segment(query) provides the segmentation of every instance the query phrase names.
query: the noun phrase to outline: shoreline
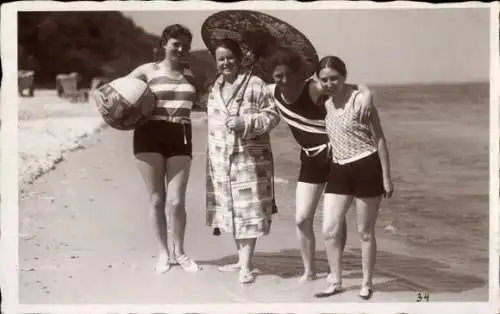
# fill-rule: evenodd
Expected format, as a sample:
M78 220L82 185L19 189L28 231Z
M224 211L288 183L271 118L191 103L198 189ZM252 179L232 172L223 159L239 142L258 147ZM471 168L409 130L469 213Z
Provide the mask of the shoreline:
M466 275L473 273L486 281L488 280L488 272L478 271L483 268L479 261L475 267L469 263L465 264L453 257L458 252L452 252L434 247L411 243L404 235L392 233L386 230L385 226L379 225L377 228L377 238L380 243L380 249L383 249L384 254L391 252L397 252L401 259L416 257L415 251L418 251L418 258L435 261L437 269L446 269L458 275ZM20 199L27 200L36 196L31 193L31 189L39 183L43 183L43 177L54 170L58 164L71 158L71 154L77 154L79 150L84 150L88 148L88 143L91 146L95 145L95 136L109 128L105 125L91 133L80 136L77 141L77 145L62 152L60 158L54 161L52 166L46 169L42 172L30 183L25 183L20 191ZM356 229L355 219L349 219L348 225L349 231L349 235L347 251L354 250L359 246L359 241ZM277 217L281 224L293 224L289 217L292 213L294 209L290 208L282 212L282 217ZM317 216L315 226L317 241L321 242L322 236L320 231L321 229L317 223L322 219ZM384 269L384 272L390 275L397 275L404 278L404 272L398 272L398 270ZM411 276L408 280L415 281L415 276ZM318 249L319 249L325 244L320 243ZM353 212L348 215L352 218ZM321 211L320 206L317 211ZM323 258L318 256L319 260Z
M109 128L100 133L85 140L86 149L69 153L68 160L49 173L44 181L34 186L31 197L21 202L20 251L20 299L24 302L45 303L54 300L65 303L85 302L91 298L95 302L116 302L125 296L140 302L193 302L193 296L185 291L195 292L197 302L207 302L206 294L200 293L215 282L220 283L211 290L212 302L230 302L235 297L255 302L284 301L322 302L311 298L310 291L324 288L323 279L313 281L296 290L293 284L302 269L293 220L277 218L270 235L259 241L254 264L260 270L259 283L244 290L233 289L234 276L217 272L215 266L234 257L233 244L230 236L213 237L210 229L203 224L200 205L205 199L202 190L206 183L202 176L193 176L188 190L187 207L189 217L186 246L193 258L201 263L206 270L194 277L188 276L178 267L165 276L155 275L151 269L157 249L150 230L150 221L144 207L147 202L137 171L132 165L134 159L129 153L130 134L122 134ZM377 293L373 301L386 301L415 302L416 292L429 292L433 301L463 299L474 301L487 301L487 282L474 275L474 269L469 269L467 275L457 271L437 254L427 254L420 249L405 245L400 239L387 240L380 235L378 259L375 274ZM348 243L345 258L345 281L350 290L334 300L357 300L357 285L359 279L360 243L356 230L350 221ZM204 125L197 125L194 140L193 173L204 173ZM316 259L318 272L328 270L320 228L315 227L318 242ZM116 286L112 294L104 293L101 276ZM294 211L290 205L280 211L285 216ZM174 285L167 279L182 280L186 284ZM67 223L72 225L71 231L60 227ZM144 279L152 284L143 288ZM102 236L109 237L109 241L102 241Z
M461 254L467 254L467 248L462 250L459 248L451 250L439 245L425 245L413 242L404 234L404 230L399 230L396 224L396 230L392 230L389 225L381 224L377 226L378 236L383 241L389 243L400 251L407 251L410 257L412 255L411 248L418 250L424 257L446 262L453 265L452 269L455 269L461 273L475 273L481 277L487 279L488 275L488 262L483 261L482 257L475 259L472 263L463 263L459 258ZM108 126L101 120L100 126L96 127L94 131L89 132L85 132L80 136L73 137L72 143L59 153L52 157L51 165L44 168L31 182L20 185L20 196L23 198L30 198L29 191L33 185L36 185L39 180L43 179L44 175L57 167L57 165L66 159L68 155L75 151L86 148L82 143L96 134L105 130ZM199 111L192 111L191 118L193 123L206 123L206 113ZM94 112L93 119L100 119L100 117L95 109L84 105L79 108L83 112L89 112L89 109ZM355 223L351 228L353 237L353 241L358 241L355 229ZM21 131L22 124L33 120L19 121L19 126ZM287 216L293 215L293 208L289 208L290 213L286 213ZM76 109L74 104L67 104L68 108ZM289 179L281 183L276 184L289 183ZM73 119L81 119L73 115ZM47 119L57 119L57 117L51 117ZM289 220L290 216L283 219ZM320 230L319 225L315 228ZM480 274L477 269L481 270ZM295 160L295 156L291 159ZM318 207L318 211L322 210Z
M106 124L92 104L88 103L71 103L64 99L57 97L55 90L37 90L34 98L21 97L19 103L18 117L19 117L18 133L19 143L19 184L20 197L26 197L25 192L48 172L54 169L60 162L64 161L68 153L85 148L82 144L86 139L110 127ZM206 113L193 111L191 115L192 123L202 123L207 120Z

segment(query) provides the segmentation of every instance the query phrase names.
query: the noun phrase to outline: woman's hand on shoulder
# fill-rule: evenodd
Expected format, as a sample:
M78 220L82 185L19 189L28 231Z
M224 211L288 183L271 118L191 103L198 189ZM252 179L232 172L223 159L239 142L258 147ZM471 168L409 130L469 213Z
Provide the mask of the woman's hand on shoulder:
M311 80L311 83L307 86L309 86L309 90L308 90L311 100L316 104L323 104L318 102L319 100L323 95L323 89L320 82L319 81L315 76L313 76L305 80Z
M356 99L355 106L355 110L358 115L359 121L363 123L368 123L371 119L374 113L373 112L375 109L373 102L373 94L366 85L362 85L358 85L358 90L360 91L360 95Z

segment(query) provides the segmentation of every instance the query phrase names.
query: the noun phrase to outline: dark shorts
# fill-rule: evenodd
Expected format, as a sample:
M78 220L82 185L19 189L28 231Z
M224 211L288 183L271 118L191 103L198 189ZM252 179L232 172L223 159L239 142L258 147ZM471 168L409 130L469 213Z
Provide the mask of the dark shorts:
M323 184L327 182L331 162L328 148L324 150L316 156L310 157L302 150L300 156L301 163L298 181L301 182L315 184Z
M381 164L378 153L375 153L356 161L342 165L335 163L331 164L327 185L325 189L325 193L341 194L346 195L352 195L356 197L374 197L381 196L384 192L382 170Z
M158 153L164 156L165 159L175 156L188 156L192 157L192 129L190 124L186 124L174 123L166 121L152 120L134 130L133 139L133 147L134 155L140 153L151 152Z

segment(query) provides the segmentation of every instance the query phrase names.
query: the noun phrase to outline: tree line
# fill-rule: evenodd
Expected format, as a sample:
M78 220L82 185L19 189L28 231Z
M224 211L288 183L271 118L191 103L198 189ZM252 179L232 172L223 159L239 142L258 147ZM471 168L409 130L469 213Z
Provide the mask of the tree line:
M82 76L82 87L89 87L92 78L97 77L115 78L126 74L135 67L144 62L150 62L158 58L158 51L160 51L159 37L146 32L129 18L118 12L113 11L91 12L18 12L18 69L35 70L35 83L36 87L55 88L56 82L55 78L57 74L64 73L77 72Z
M109 80L123 76L142 63L156 61L163 58L164 51L160 44L160 37L146 32L131 19L117 11L83 11L77 12L63 11L41 12L18 12L18 70L35 70L34 84L36 88L56 89L56 78L57 74L79 73L79 88L89 88L93 78L103 77ZM192 51L189 62L200 92L201 107L205 106L207 87L215 79L215 61L207 49ZM269 75L258 65L255 70L256 74L270 82Z

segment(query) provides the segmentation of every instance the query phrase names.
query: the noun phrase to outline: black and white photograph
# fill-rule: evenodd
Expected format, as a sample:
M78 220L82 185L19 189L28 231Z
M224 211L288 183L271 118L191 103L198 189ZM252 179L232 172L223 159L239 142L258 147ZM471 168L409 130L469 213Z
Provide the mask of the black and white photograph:
M168 312L164 313L148 312L141 313L135 312L122 312L125 314L230 314L228 313L235 314L367 314L367 312L327 312L309 311L287 312L251 312L239 310L228 312L215 312L211 311L199 312ZM481 314L485 312L473 311L462 311L458 311L448 312L444 311L439 313L448 314ZM418 314L429 313L419 311L405 312L384 311L379 313L386 314ZM21 314L67 314L64 312L60 312L58 313L18 313ZM118 312L106 313L109 314L118 314ZM87 314L86 312L82 312L82 314Z
M353 311L349 312L323 311L305 311L283 312L270 312L268 311L252 312L240 310L233 311L217 311L189 312L181 311L156 313L158 312L134 312L126 311L121 313L128 314L230 314L228 313L235 314L368 314L368 312ZM481 314L485 313L483 309L482 313L481 311L467 310L468 309L449 312L451 311L444 311L438 313L448 314ZM421 314L428 313L430 312L418 311L399 312L395 311L382 311L377 313L388 314ZM55 313L45 312L43 313L18 313L21 314L68 314L71 312L59 312ZM80 312L77 314L86 314L90 312ZM106 314L117 314L120 312L112 312ZM439 312L431 312L433 313L437 313Z
M284 304L286 313L302 313L294 304L306 305L315 313L417 313L419 308L440 309L435 313L483 313L466 302L487 303L490 296L490 87L491 15L499 7L488 4L439 5L326 3L307 3L255 1L250 6L199 1L182 3L131 3L8 5L17 15L1 25L16 30L3 51L15 52L17 79L16 90L2 92L12 96L17 118L4 108L2 120L16 118L17 158L18 214L15 221L18 241L17 270L18 299L10 304L31 305L117 304L186 306L234 304L234 313L259 313L251 306ZM10 122L1 132L12 131ZM391 309L393 303L408 305ZM439 306L440 301L457 305Z

